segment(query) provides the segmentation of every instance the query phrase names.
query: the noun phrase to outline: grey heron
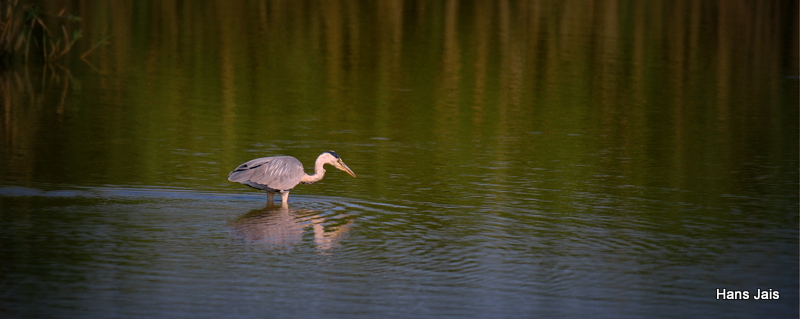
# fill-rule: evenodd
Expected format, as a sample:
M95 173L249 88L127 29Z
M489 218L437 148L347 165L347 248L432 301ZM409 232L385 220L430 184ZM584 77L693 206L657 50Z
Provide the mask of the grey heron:
M329 164L347 173L355 178L355 174L334 151L327 151L318 156L315 163L313 176L306 174L301 162L294 157L288 156L265 157L251 160L240 165L228 175L228 181L237 182L258 189L267 191L268 203L272 202L274 194L280 194L282 199L282 205L287 205L289 193L297 184L310 184L321 180L325 174L324 164Z

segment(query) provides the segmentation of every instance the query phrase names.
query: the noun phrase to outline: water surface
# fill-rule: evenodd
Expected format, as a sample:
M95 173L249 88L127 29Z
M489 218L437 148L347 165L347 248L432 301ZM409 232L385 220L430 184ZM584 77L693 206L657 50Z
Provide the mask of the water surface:
M83 16L86 50L107 31L114 39L84 60L71 59L65 69L16 68L0 73L4 109L0 153L0 311L3 317L285 317L477 317L665 317L798 317L798 104L796 3L594 2L424 2L366 1L225 3L197 4L166 1L158 5L102 3L67 8ZM267 206L265 194L225 180L232 168L255 157L294 155L310 169L317 154L334 149L359 177L355 179L330 167L324 181L294 189L289 207ZM748 300L718 300L720 289L749 292ZM758 289L780 293L778 300L754 300Z

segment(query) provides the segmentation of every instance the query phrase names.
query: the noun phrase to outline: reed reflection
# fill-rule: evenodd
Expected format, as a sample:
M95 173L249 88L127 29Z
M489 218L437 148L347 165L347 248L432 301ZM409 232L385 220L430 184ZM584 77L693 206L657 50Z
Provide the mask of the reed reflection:
M323 217L323 213L310 209L294 209L281 205L275 205L271 203L263 208L253 210L229 222L228 225L231 229L231 237L270 250L290 250L302 243L306 231L310 228L313 233L314 244L320 253L325 253L336 247L349 231L354 219L347 215L337 215L333 217Z

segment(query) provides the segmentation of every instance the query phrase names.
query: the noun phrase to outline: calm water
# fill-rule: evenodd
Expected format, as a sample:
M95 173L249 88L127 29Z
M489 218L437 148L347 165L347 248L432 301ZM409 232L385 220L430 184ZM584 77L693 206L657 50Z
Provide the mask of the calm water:
M17 67L0 73L3 113L0 164L0 318L161 317L387 318L661 317L798 318L798 30L796 2L547 2L369 1L194 3L163 1L156 4L101 3L66 8L82 17L83 38L75 52L86 52L107 34L113 37L82 60L74 55L62 68ZM265 194L225 180L231 169L253 157L294 155L310 169L316 155L334 149L359 177L355 179L331 167L323 181L295 188L288 208L267 207ZM747 300L720 300L716 293L720 290L748 292ZM758 290L777 292L778 300L755 300Z

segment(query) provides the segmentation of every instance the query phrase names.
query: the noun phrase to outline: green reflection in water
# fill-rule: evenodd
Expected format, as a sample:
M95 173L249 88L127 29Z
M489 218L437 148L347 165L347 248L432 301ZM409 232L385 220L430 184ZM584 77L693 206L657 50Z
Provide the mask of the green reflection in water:
M791 33L781 23L755 13L739 17L726 2L709 7L686 3L674 8L628 3L623 9L600 6L578 11L519 2L434 3L333 3L196 5L172 4L157 8L129 8L112 3L74 8L85 16L90 39L111 23L116 43L94 54L90 63L109 76L93 76L81 61L74 63L72 76L48 77L29 72L6 72L5 155L4 178L23 183L171 185L206 188L227 188L220 177L236 163L256 155L291 154L309 164L320 150L334 149L367 173L362 180L344 182L349 196L431 198L448 201L471 195L471 184L498 185L505 197L510 184L526 178L531 184L513 187L572 188L594 178L602 187L637 186L739 194L767 175L780 180L778 190L796 183L797 88L787 76L796 60L781 40ZM741 44L733 28L751 28L766 45ZM113 20L94 19L98 11L112 12ZM760 4L767 13L780 10L775 4ZM213 12L208 21L191 18ZM710 34L705 28L715 24L719 32ZM307 191L322 194L324 186Z
M356 179L332 171L321 183L297 188L292 196L325 195L409 207L400 214L379 214L351 231L365 240L348 244L364 249L390 234L422 235L445 248L469 246L472 233L508 239L543 238L538 246L512 246L513 253L536 252L564 256L584 239L589 250L606 243L644 242L645 265L666 257L682 266L701 265L708 252L696 241L727 242L751 237L771 243L797 244L784 233L798 224L798 154L797 19L795 2L591 2L577 7L557 2L498 1L431 1L218 2L206 3L163 1L153 7L146 3L104 2L70 7L84 18L87 46L112 32L112 43L93 52L87 64L76 59L69 65L70 73L8 70L0 74L3 100L0 183L52 189L105 184L240 193L254 192L225 180L229 171L243 161L261 156L294 155L309 167L319 152L335 149L360 176ZM712 253L724 252L727 245L708 245Z

